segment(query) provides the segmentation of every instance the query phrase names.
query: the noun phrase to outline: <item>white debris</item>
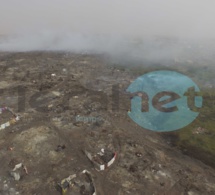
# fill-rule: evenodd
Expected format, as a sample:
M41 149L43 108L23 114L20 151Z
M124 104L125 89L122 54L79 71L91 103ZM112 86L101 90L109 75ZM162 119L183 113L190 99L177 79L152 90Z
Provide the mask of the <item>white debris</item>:
M52 91L52 94L56 96L60 96L62 94L60 92L56 91Z
M166 173L162 171L159 171L156 173L164 177L167 177L167 174Z
M12 170L15 171L20 168L23 167L23 164L21 163L14 166L16 167Z
M103 156L105 152L104 153L104 148L102 148L100 152L96 154L100 154L98 155Z
M21 177L19 173L13 171L9 173L12 175L10 176L15 177L13 178L17 181L19 181Z
M53 104L51 104L49 105L48 106L49 109L53 107Z

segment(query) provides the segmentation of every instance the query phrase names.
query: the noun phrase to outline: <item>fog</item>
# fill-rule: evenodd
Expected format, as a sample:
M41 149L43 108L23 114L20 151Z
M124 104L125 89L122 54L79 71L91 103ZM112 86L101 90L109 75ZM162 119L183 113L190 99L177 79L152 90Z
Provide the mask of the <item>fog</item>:
M116 58L127 58L144 60L156 63L163 60L164 63L169 60L173 60L178 61L182 58L188 61L195 61L201 59L213 59L215 36L215 11L214 13L215 2L211 0L152 0L148 1L144 0L85 0L39 0L35 1L31 0L0 0L0 51L24 51L47 50L61 50L75 52L106 53Z

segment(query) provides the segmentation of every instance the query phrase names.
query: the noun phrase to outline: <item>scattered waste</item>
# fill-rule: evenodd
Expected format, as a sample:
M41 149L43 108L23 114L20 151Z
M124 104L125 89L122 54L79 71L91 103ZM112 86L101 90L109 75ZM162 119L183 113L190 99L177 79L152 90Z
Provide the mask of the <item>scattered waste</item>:
M205 128L199 127L195 129L194 129L192 133L193 134L203 134L207 133L207 130Z
M61 151L67 147L64 145L58 145L56 150L57 152Z
M49 104L51 105L48 105L48 109L51 109L53 106L53 104Z
M64 179L59 183L58 182L58 186L62 194L65 195L68 190L71 190L74 194L79 193L83 195L96 195L96 191L91 174L89 171L85 170L84 169L81 173L77 174L70 175L70 176Z
M5 128L10 126L10 125L14 124L21 119L20 118L20 117L13 112L12 109L11 109L8 107L2 107L4 108L0 108L0 114L1 114L6 111L8 111L12 113L14 117L10 120L5 123L1 124L0 125L0 130L6 129Z
M56 96L60 96L62 94L60 92L56 91L52 91L52 94Z
M15 181L19 181L21 177L19 173L14 171L11 171L10 173L13 178L14 176Z
M20 180L21 176L20 177L20 172L18 171L20 168L24 168L23 169L27 175L28 173L28 171L26 166L21 163L20 163L16 165L15 166L14 168L11 172L10 170L10 174L13 178L14 177L15 180L18 181Z
M51 74L52 77L55 77L57 75L55 74Z
M24 170L26 174L28 174L28 170L26 166L23 166L23 170Z
M138 157L141 157L143 155L139 152L137 152L134 154Z
M13 151L15 147L8 147L8 150Z
M96 154L93 155L89 152L85 150L86 151L84 151L86 155L94 165L96 170L101 171L106 169L112 165L116 159L117 153L115 152L109 151L111 150L106 150L102 148L101 151Z
M15 165L15 166L13 170L13 171L17 171L16 170L21 168L22 166L23 168L23 164L22 163Z
M74 184L73 185L73 180L76 176L76 174L72 174L74 175L71 175L68 177L64 179L59 183L58 184L58 185L60 188L62 192L62 194L65 194L67 190L73 186Z

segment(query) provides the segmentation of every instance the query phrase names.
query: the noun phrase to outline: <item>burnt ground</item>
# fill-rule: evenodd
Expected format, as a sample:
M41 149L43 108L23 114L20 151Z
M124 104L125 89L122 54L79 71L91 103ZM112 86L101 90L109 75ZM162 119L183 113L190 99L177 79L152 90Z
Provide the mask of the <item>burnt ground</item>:
M80 172L85 169L91 172L98 195L147 195L151 194L158 195L170 195L185 194L190 195L215 194L215 170L197 160L190 157L173 147L160 134L145 130L137 125L128 117L127 112L130 107L130 100L125 91L131 81L137 77L128 70L116 68L107 64L102 57L84 54L34 52L30 53L0 53L0 89L1 97L0 102L1 106L8 106L21 116L21 120L15 124L0 131L0 194L5 195L21 194L26 195L60 195L56 188L57 183L70 175ZM91 163L82 151L87 148L94 148L97 153L102 148L108 148L118 152L117 161L109 168L102 172L96 171ZM9 174L15 165L22 163L28 168L28 174L20 170L21 179L17 181ZM11 117L9 112L1 115L1 123ZM61 150L57 150L59 145L66 146ZM77 120L77 116L81 116L83 120ZM71 189L67 194L74 194ZM97 120L86 120L95 117Z

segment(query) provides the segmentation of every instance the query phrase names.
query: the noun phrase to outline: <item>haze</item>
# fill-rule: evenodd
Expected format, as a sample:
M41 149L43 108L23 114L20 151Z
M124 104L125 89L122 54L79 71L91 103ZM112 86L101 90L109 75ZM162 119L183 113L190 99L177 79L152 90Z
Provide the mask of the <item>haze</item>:
M133 53L137 56L144 50L148 56L153 56L156 54L155 58L162 56L166 58L181 52L184 46L181 46L182 42L188 44L190 48L194 44L198 44L198 47L206 47L213 51L213 45L215 38L215 11L214 13L215 2L211 0L152 0L148 1L144 0L107 0L39 0L35 1L31 0L1 0L0 13L0 32L1 36L0 43L0 51L20 51L43 50L59 50L84 51L105 52L113 54ZM165 46L164 51L158 51L157 46L156 37L175 39L182 41L176 45ZM132 41L139 44L145 42L145 47L139 46L139 54L136 45L131 45Z

